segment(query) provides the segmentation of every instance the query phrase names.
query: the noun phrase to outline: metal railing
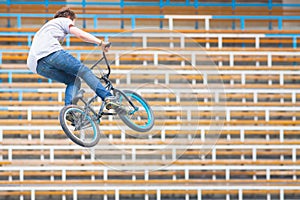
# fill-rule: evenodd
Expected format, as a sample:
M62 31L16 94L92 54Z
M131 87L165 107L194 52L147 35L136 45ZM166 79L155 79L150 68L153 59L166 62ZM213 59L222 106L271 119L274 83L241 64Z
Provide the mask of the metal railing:
M246 21L254 21L252 20L261 21L275 21L278 25L278 30L283 30L283 21L296 21L296 22L300 20L300 16L239 16L227 16L195 15L152 15L130 14L78 14L78 19L85 19L93 21L93 28L96 29L98 28L98 20L101 19L113 19L111 20L119 19L120 21L125 20L131 20L131 29L136 29L136 20L168 20L168 29L173 31L174 27L174 20L183 20L181 19L190 20L204 20L204 25L203 30L210 30L210 25L211 21L216 20L220 21L221 20L234 21L238 20L240 24L240 29L245 31L246 27ZM17 28L22 28L22 19L28 19L32 18L41 19L52 19L54 14L39 14L17 13L0 13L0 18L7 18L8 20L12 19L16 19L17 23ZM163 28L163 24L161 22L158 28ZM121 26L120 29L125 28Z
M4 4L8 6L13 5L31 4L34 5L44 5L47 7L50 5L78 5L83 7L90 6L116 6L121 8L133 6L156 6L161 8L165 7L176 6L176 7L181 6L196 7L194 8L203 7L231 7L234 11L238 7L267 7L270 11L274 7L299 7L300 5L299 3L276 3L271 0L267 0L261 3L254 3L246 2L240 3L236 0L232 0L228 2L213 2L209 1L189 0L182 0L182 2L174 1L170 0L148 1L134 2L126 0L121 0L113 2L103 2L99 1L95 2L91 2L87 0L75 1L54 1L48 0L32 1L20 0L22 1L6 0L1 0L0 4Z

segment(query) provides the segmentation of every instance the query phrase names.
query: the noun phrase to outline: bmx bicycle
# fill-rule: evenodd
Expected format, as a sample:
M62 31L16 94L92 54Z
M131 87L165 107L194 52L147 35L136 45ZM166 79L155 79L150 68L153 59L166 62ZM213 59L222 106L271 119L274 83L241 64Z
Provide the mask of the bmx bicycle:
M73 99L73 105L68 105L62 108L59 115L59 120L63 130L68 137L75 143L84 147L94 147L99 141L101 136L99 126L101 119L104 115L118 115L121 120L129 127L134 130L140 132L147 132L154 126L154 115L152 109L144 98L136 92L129 90L121 90L114 88L112 83L109 78L111 71L110 65L104 51L103 50L102 56L95 64L90 67L91 70L95 68L102 60L104 60L107 68L107 73L102 72L100 77L96 77L106 84L104 87L114 95L119 106L112 110L106 110L106 104L103 100L101 103L99 109L97 109L91 104L100 98L96 95L85 101L84 96L85 91L82 88ZM83 106L76 105L79 101L83 101Z

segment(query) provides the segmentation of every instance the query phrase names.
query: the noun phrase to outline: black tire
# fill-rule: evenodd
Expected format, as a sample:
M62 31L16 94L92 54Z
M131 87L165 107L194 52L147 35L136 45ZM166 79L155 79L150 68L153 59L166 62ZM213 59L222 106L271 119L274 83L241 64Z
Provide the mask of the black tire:
M120 113L118 114L120 118L127 126L136 131L141 132L147 132L151 130L154 125L155 118L153 112L151 108L145 99L135 92L133 91L128 90L120 91L115 89L114 92L123 108L124 108L128 111L129 109L135 113L129 114L124 114ZM134 110L132 106L130 104L127 98L128 98L132 101L134 105L138 107L140 109L137 111L133 111Z
M70 105L62 108L60 112L59 119L63 130L70 139L75 143L83 147L92 147L96 145L99 141L100 139L100 131L98 125L89 114L90 113L85 112L81 107L74 105ZM67 114L71 114L73 121L73 122L70 121L65 118L67 118Z

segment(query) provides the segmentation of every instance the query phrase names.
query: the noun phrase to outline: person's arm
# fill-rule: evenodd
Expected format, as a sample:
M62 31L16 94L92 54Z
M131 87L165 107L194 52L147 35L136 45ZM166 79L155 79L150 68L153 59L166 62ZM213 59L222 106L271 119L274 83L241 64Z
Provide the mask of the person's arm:
M109 43L107 42L105 42L99 39L91 34L80 29L74 26L71 26L70 29L70 33L83 40L83 41L96 44L102 47L103 50L106 51L109 49L104 47Z

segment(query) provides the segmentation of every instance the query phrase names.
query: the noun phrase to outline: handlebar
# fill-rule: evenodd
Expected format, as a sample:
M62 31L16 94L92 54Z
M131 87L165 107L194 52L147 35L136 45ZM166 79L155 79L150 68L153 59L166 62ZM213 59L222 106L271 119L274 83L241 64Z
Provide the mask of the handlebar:
M106 46L105 44L105 48L109 48L111 46L111 42L109 42Z
M102 78L107 81L108 81L109 76L111 72L110 64L109 63L106 56L105 51L103 51L102 56L102 58L101 58L90 68L91 70L95 67L104 59L106 65L108 70L108 73L104 75L103 76ZM103 48L109 48L111 46L111 42L110 42Z
M109 63L106 56L105 52L103 51L102 55L103 53L103 57L105 61L108 71L108 74L107 72L106 76L108 79L111 72L110 64Z

